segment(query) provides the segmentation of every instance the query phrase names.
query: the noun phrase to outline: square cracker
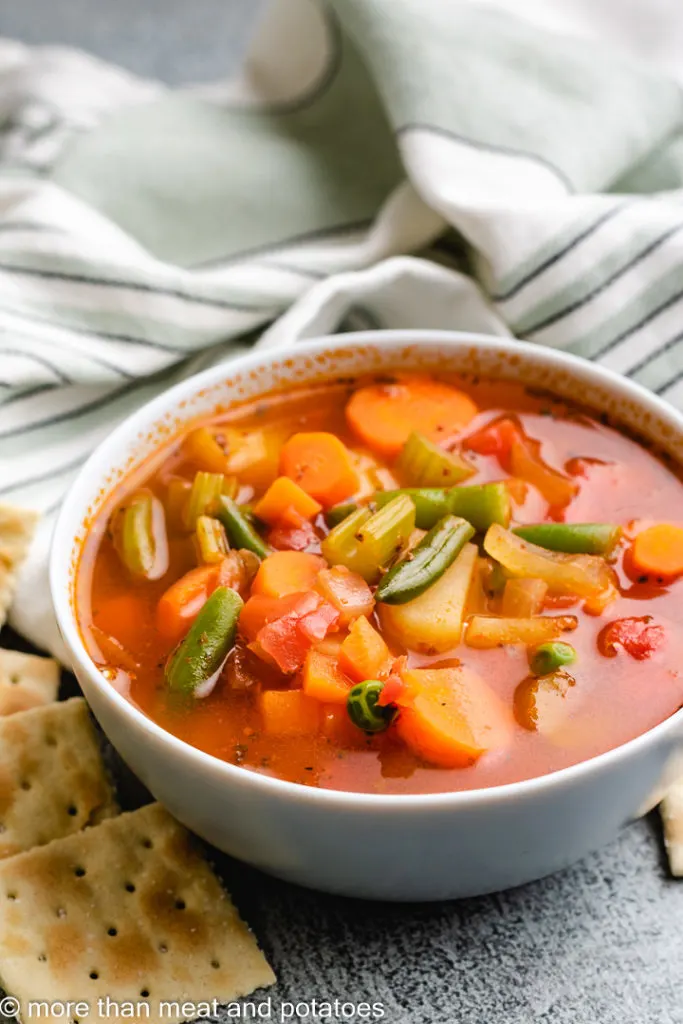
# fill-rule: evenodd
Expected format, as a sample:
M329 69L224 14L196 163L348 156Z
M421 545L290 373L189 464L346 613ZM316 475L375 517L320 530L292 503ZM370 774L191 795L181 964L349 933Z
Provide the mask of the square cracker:
M118 813L116 801L104 767L96 734L90 719L86 703L82 698L74 698L65 702L52 704L0 719L0 858L7 857L71 834Z
M671 873L675 877L683 877L683 776L679 778L667 791L660 805L660 812L663 825L665 845Z
M0 716L9 715L53 702L57 699L60 677L60 669L58 663L52 659L9 650L0 649Z
M136 1012L135 1019L154 1022L183 1020L184 1015L160 1006L160 1001L228 1002L274 982L274 976L253 937L210 868L195 849L187 832L158 804L153 804L108 820L94 828L0 862L0 979L6 990L25 1006L29 1000L65 1001L88 1000L89 1012L82 1022L106 1019L96 1001L106 995L118 1004L147 1003L150 1011Z
M26 555L35 530L38 517L37 512L0 503L0 628L4 623L13 597L17 572Z

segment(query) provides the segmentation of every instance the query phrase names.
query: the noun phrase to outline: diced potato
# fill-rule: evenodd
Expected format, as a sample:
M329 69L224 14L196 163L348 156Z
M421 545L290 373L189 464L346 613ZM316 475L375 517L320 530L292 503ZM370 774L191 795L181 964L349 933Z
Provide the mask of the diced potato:
M267 487L279 474L280 449L285 438L283 431L276 428L260 428L238 429L225 426L219 434L219 441L226 451L226 472L239 477L242 484L249 484L257 488Z
M372 614L375 603L371 589L361 576L342 565L337 565L328 569L324 569L318 574L316 588L340 613L339 623L342 627L360 616L368 616Z
M541 612L548 589L547 582L537 578L514 578L506 581L502 599L501 611L503 616L527 618L537 615Z
M416 599L401 605L380 605L380 616L383 627L402 644L410 649L426 653L441 653L454 647L460 642L465 603L470 586L477 558L477 547L467 543L458 557L437 581Z
M517 577L532 577L544 580L552 592L574 594L580 597L595 599L604 594L614 592L615 576L614 572L601 556L569 554L551 551L526 541L495 523L487 531L484 541L485 551L503 566L508 574Z
M468 623L465 635L465 642L468 646L480 649L489 649L508 644L522 643L528 646L535 645L556 639L564 632L575 629L577 625L576 616L550 616L530 618L506 618L494 616L473 616Z
M509 740L512 730L512 716L500 698L472 671L464 666L443 669L424 669L403 672L403 677L409 696L409 703L402 707L396 725L397 733L409 747L427 762L444 767L463 767L472 763L488 750L504 747Z
M567 699L571 689L575 684L574 678L564 670L558 670L545 676L539 677L529 676L518 685L514 697L514 712L518 723L528 730L535 731L550 737L566 725L570 712L570 703Z

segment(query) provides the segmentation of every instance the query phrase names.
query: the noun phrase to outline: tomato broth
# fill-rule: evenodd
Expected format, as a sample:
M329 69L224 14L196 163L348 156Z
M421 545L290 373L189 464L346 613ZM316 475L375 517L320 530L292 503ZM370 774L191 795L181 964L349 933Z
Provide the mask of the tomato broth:
M82 636L92 658L112 684L149 717L181 740L243 769L310 786L380 794L435 793L495 786L552 772L609 750L665 720L683 704L683 567L671 553L680 539L670 521L683 504L683 486L674 469L644 445L589 411L515 384L454 377L439 382L407 375L396 380L341 382L262 397L188 429L121 484L99 513L84 544L78 572L77 608ZM407 477L405 447L411 429L418 432L421 477L430 451L429 488L437 465L449 491L504 481L507 512L473 533L466 515L441 517L438 557L446 564L463 528L470 536L440 578L467 556L472 564L456 643L443 648L460 612L453 611L436 641L414 639L402 616L439 585L431 561L425 557L426 576L410 580L424 534L400 505L410 537L397 533L396 551L375 571L325 541L351 515L377 516L381 492L417 486ZM193 656L185 650L168 666L219 581L217 591L241 593L236 631L216 673L194 691L183 683ZM513 528L542 523L610 524L616 529L604 553L558 552L519 538ZM207 500L198 519L187 512L197 472L225 478L217 500L240 514L268 551L237 557L233 520L215 518ZM346 621L315 574L335 567L331 583L354 581L363 612ZM364 704L355 717L344 690L365 684L363 666L372 665L381 705ZM551 659L566 656L552 645L569 645L571 662L551 664L549 673L532 670L537 640L547 626ZM185 604L166 598L175 582L199 571L201 595L186 586ZM160 545L144 515L163 517L164 564L150 569ZM391 573L401 603L383 605L377 599ZM249 607L260 613L272 596L274 610L248 629ZM298 552L298 556L272 561L274 584L264 567L276 550ZM577 593L555 579L558 571L578 574ZM544 579L515 567L517 558L532 559ZM526 615L503 615L522 593ZM291 584L282 584L274 566L294 572ZM294 653L282 640L297 633ZM496 634L504 619L513 632ZM130 512L139 494L138 519Z

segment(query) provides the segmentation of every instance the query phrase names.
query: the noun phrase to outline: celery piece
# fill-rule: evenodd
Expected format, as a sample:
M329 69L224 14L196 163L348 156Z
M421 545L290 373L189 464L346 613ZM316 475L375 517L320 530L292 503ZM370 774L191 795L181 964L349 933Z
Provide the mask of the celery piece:
M373 514L359 529L357 535L357 553L355 570L369 582L373 582L378 578L381 568L386 566L403 550L415 526L415 505L407 495L400 495L384 507Z
M448 452L419 432L413 431L405 443L396 463L396 467L404 481L412 487L447 487L461 482L474 474L475 470L460 454Z
M211 516L202 515L197 518L195 533L199 557L202 563L210 564L219 562L228 554L229 546L224 527L219 520Z
M187 501L184 513L185 523L188 529L194 529L199 516L210 514L214 508L219 497L223 494L226 483L226 477L222 474L211 473L204 471L199 471L195 475Z
M360 529L371 516L370 510L366 508L359 508L341 521L338 525L334 527L323 541L321 547L322 553L330 565L343 565L356 572L356 560L358 545L358 533Z
M421 529L429 530L449 512L449 491L437 488L406 488L402 489L375 492L371 500L378 508L382 508L398 496L405 495L412 499L416 512L416 526Z
M161 502L148 490L140 490L131 496L113 515L111 525L111 533L115 549L121 560L133 577L149 580L158 580L168 571L169 557L164 508Z
M504 482L451 488L447 499L450 513L469 521L477 531L485 531L494 523L507 527L510 520L510 495Z

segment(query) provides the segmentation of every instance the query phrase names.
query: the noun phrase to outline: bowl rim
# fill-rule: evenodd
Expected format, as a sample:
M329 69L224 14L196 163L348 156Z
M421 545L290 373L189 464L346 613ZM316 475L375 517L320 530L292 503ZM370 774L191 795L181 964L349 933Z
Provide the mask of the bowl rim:
M87 511L78 494L88 476L103 477L107 470L98 468L103 459L110 466L121 446L159 421L168 409L200 391L217 385L226 373L249 371L285 354L281 347L257 347L184 379L129 415L94 449L71 484L60 509L52 536L49 563L49 582L54 611L62 637L73 662L103 698L123 718L129 717L152 744L166 746L170 755L184 759L203 771L221 776L226 785L255 788L267 795L347 810L353 808L383 815L407 811L454 810L475 805L488 805L541 794L574 785L595 772L606 771L661 740L683 744L683 707L641 734L605 752L552 772L496 786L434 793L382 794L315 787L273 777L224 761L180 739L154 721L102 676L86 649L77 626L75 611L65 581L64 565L68 565ZM606 367L571 353L509 337L474 332L410 328L364 331L319 336L298 342L286 352L287 358L309 357L335 349L371 346L389 350L397 346L445 345L455 349L465 346L508 353L511 345L521 358L552 368L561 368L610 388L668 423L683 436L683 414L644 387ZM126 475L136 468L133 462ZM295 383L305 386L305 378Z

